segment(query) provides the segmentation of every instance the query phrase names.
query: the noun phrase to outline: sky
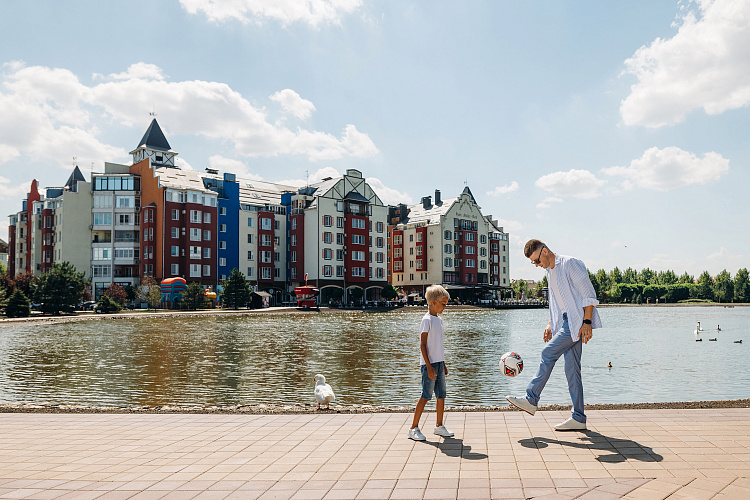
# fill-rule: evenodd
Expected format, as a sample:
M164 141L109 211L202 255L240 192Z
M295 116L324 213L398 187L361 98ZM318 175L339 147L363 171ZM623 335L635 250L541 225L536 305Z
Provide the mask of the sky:
M590 270L634 267L697 274L750 267L750 166L750 2L743 0L516 1L294 0L93 0L49 1L5 0L0 27L0 237L7 240L8 215L18 211L33 178L50 187L63 185L76 164L86 175L103 171L104 162L126 163L155 115L183 168L214 168L244 177L299 185L358 168L386 204L416 203L440 189L443 199L456 196L468 185L485 215L493 215L510 235L510 274L513 279L539 279L544 275L522 255L525 241L539 237L554 251L582 259Z

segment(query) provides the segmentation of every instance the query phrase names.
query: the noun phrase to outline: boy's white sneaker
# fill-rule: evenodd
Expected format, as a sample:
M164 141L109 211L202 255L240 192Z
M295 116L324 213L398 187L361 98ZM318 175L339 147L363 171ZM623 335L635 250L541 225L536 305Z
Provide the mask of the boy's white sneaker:
M571 417L563 422L554 426L555 430L560 431L571 431L576 430L578 431L587 430L586 424L578 421Z
M533 416L537 410L537 406L531 404L525 397L519 398L511 396L506 396L506 400L507 400L512 404L517 407Z
M408 433L407 434L408 438L417 441L425 441L426 439L425 435L420 431L419 427L414 427L413 429L409 429Z
M439 436L446 437L453 437L454 433L448 430L445 426L446 425L442 425L440 426L436 426L434 429L434 434Z

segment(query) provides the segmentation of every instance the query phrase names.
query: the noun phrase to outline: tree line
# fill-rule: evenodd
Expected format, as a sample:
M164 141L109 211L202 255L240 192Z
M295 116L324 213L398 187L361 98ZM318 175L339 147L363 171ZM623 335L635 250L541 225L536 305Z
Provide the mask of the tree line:
M607 273L603 268L593 273L589 270L589 276L599 301L605 303L633 303L660 302L673 303L691 301L697 302L742 303L750 303L750 281L747 267L739 269L733 277L726 269L712 277L708 271L702 272L697 279L686 272L679 276L671 270L657 272L648 268L638 271L629 267L623 271L616 267ZM542 297L542 289L547 287L546 275L531 291L523 280L514 284L514 292L518 298L523 291L528 296Z

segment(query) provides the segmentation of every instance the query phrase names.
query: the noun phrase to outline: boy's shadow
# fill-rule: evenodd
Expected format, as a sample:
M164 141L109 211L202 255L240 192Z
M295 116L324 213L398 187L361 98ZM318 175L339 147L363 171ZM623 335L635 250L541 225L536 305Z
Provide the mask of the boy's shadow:
M585 437L580 438L581 442L575 442L539 437L519 440L520 444L525 447L539 449L544 448L551 444L557 444L576 448L600 450L607 453L595 457L597 461L611 463L621 463L629 459L633 459L646 462L660 462L664 458L650 448L631 440L607 437L599 433L591 431L584 431Z
M422 443L438 448L445 455L452 457L459 457L470 460L480 460L487 459L488 455L481 453L471 452L471 445L464 445L462 439L454 438L445 438L442 442L423 441Z

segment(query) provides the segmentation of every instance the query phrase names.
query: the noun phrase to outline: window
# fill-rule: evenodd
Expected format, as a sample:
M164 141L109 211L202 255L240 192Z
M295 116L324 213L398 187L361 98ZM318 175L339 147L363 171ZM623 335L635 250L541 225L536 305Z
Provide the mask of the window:
M227 214L226 209L226 207L220 207L219 211L219 215L224 216ZM210 223L210 220L209 221Z
M362 267L353 267L352 270L352 276L357 277L366 277L366 268Z
M332 266L328 265L324 265L326 266L323 266L322 273L324 277L331 277L332 275Z
M254 222L253 218L249 217L248 216L247 222L247 226L250 227L254 227Z
M332 225L332 217L328 215L324 215L323 218L323 225L326 227L331 227Z
M466 236L466 241L475 241L475 239L476 235L473 233L466 233L465 238Z
M343 261L344 259L344 251L340 249L337 249L336 252L336 260L339 261Z
M480 263L480 269L486 269L487 267L487 262L485 260L481 260Z
M339 212L343 212L344 208L344 204L343 201L337 201L337 211Z
M452 245L450 244L445 244L444 247L444 252L448 254L452 254Z
M272 252L268 251L263 251L261 252L262 262L265 263L272 263Z
M94 208L112 208L112 197L108 195L94 195Z
M366 221L365 219L354 218L353 220L352 218L352 227L355 229L365 229L367 228Z
M272 277L272 268L268 267L264 267L263 269L262 267L262 279L271 279Z
M297 279L297 269L295 268L291 268L290 271L290 278L293 280Z
M190 222L193 223L200 223L201 221L201 211L194 210L190 210Z
M376 257L376 262L379 263L383 263L384 261L384 254L381 252L377 252Z
M201 247L195 246L190 246L190 253L189 258L192 259L200 259L201 257Z
M268 234L265 234L261 235L262 240L261 241L261 246L271 246L271 236Z
M94 213L94 225L112 225L112 213ZM23 237L23 234L20 235Z
M344 245L345 243L345 235L342 233L337 233L336 236L336 243L339 245Z
M92 260L108 260L112 257L110 248L92 248Z
M480 242L483 244L485 244L487 239L486 235L481 235L480 238Z
M211 221L211 213L207 212L204 212L203 218L203 222L206 223L210 223Z
M444 267L453 267L452 260L451 258L447 257L444 260Z
M219 241L219 249L226 249L226 241Z
M205 247L203 249L203 258L210 258L211 256L211 248Z
M486 256L486 248L484 247L482 247L478 250L480 250L479 254L481 255L479 256Z
M220 258L219 259L219 266L226 266L226 258L222 258L224 257Z
M219 228L220 232L226 232L226 224L220 224Z
M248 267L246 276L249 278L253 277L254 275L254 268L250 267Z
M329 248L324 248L322 252L323 258L323 259L327 260L331 260L332 258L332 250Z
M365 237L366 236L362 235L361 235L356 234L352 235L352 243L355 244L359 244L363 245L366 244Z
M253 251L249 251L251 250L247 251L247 260L251 260L250 261L254 260Z
M339 265L337 266L336 267L336 276L339 277L343 277L344 275L344 266Z
M209 230L204 230L203 233L203 239L206 241L210 241L211 239L211 231Z
M93 265L92 268L92 273L93 277L111 277L111 265Z
M330 232L324 232L323 235L323 242L326 243L332 243L332 233Z
M471 255L475 254L475 247L469 246L465 246L466 254Z
M172 228L171 229L171 237L174 238L179 238L179 228L175 227L174 227Z
M297 235L291 235L291 246L296 246L297 244Z
M384 244L384 239L381 237L377 237L376 240L376 246L379 248L383 248Z
M297 218L295 217L296 218L292 218L291 223L291 228L292 230L296 230L297 226Z
M421 269L422 267L423 260L421 259L417 259L416 264L418 266L416 267Z
M417 247L416 248L417 252L415 253L419 256L423 254L423 246L419 246Z
M422 232L418 232L416 236L417 236L416 242L421 242L423 237L423 233Z
M131 225L131 221L130 216L129 214L119 214L119 225Z
M190 277L200 277L201 275L200 270L201 272L201 266L198 264L190 264Z
M247 237L247 243L253 244L253 236L252 234L248 234Z
M409 255L414 255L414 249L415 248L411 247L409 249Z
M466 267L475 267L475 260L473 259L466 259Z
M365 261L365 252L363 251L352 251L352 259L356 261Z
M376 276L379 280L380 279L384 278L384 275L383 268L377 268L376 272Z
M201 230L198 228L191 228L190 231L190 240L193 241L201 241Z
M204 265L203 268L203 275L206 276L210 276L211 274L211 269L210 265Z
M178 275L179 275L179 265L177 264L171 264L171 273L173 276Z
M343 217L337 217L337 223L336 227L339 228L344 228L344 224L345 220Z
M410 234L409 237L409 241L412 242L414 241L414 234Z
M276 247L280 246L280 238L277 236L275 236L274 239L274 246Z
M272 230L272 219L268 218L261 218L261 229L264 230Z
M274 222L274 226L275 230L278 230L280 228L280 224L278 220L275 220Z
M376 229L378 233L382 233L384 230L384 224L381 222L377 222L376 227L378 229Z
M278 252L274 252L274 262L279 262L280 260L280 253Z
M297 252L295 251L291 251L290 258L291 258L291 262L295 263L297 260Z
M179 256L179 246L171 246L171 256ZM175 274L177 273L172 273Z

